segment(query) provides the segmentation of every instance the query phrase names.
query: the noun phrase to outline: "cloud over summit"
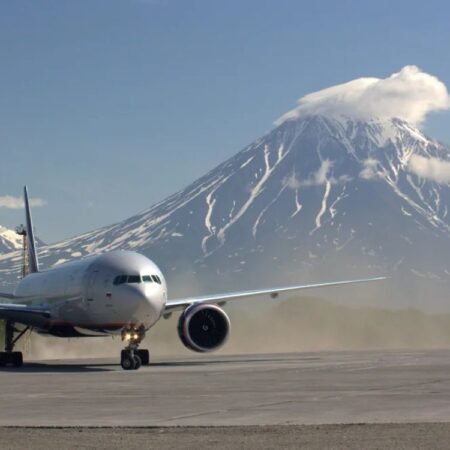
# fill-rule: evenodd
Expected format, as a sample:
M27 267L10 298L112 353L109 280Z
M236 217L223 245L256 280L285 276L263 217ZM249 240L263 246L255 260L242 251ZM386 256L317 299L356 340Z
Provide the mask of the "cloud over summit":
M418 126L425 120L427 114L433 111L445 110L450 108L450 97L445 84L436 77L422 71L416 66L410 65L384 79L374 78L361 78L342 84L334 86L306 95L298 100L298 106L280 117L274 124L278 125L285 121L315 114L327 116L341 116L360 120L400 118Z

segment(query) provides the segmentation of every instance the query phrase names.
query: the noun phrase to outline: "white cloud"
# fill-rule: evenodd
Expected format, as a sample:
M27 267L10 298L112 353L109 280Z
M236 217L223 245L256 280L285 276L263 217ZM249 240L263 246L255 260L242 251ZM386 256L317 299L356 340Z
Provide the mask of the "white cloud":
M24 200L20 197L16 197L7 195L5 196L0 196L0 208L17 209L24 208ZM40 207L46 205L46 201L39 198L30 198L30 206L36 207Z
M362 178L367 180L371 180L377 177L378 175L377 169L378 161L370 158L362 162L363 168L359 175Z
M450 162L436 158L431 157L429 158L417 155L413 155L408 162L408 167L409 171L420 177L445 184L450 183Z
M277 125L285 121L313 114L318 114L328 116L342 116L361 120L399 118L419 126L424 120L427 114L433 111L450 109L450 96L444 83L434 76L421 71L418 67L412 65L404 67L401 71L383 79L375 78L361 78L309 94L299 99L297 107L280 117L275 123Z
M283 179L283 185L289 188L294 190L299 189L302 185L301 181L296 177L295 173Z
M291 189L298 189L301 187L319 186L324 184L327 180L334 184L340 181L349 181L348 177L344 176L339 178L339 181L333 177L328 177L333 165L332 161L328 160L323 160L318 170L305 180L299 180L294 173L288 177L284 178L283 183L286 186Z

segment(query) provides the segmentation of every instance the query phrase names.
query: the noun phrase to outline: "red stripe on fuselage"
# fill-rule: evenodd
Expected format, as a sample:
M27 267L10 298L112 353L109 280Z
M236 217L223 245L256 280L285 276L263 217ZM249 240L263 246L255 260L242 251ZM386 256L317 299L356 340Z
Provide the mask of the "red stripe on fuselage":
M84 324L76 323L61 321L49 321L49 327L73 327L93 329L100 328L121 328L129 325L133 326L136 324L120 323L95 323Z

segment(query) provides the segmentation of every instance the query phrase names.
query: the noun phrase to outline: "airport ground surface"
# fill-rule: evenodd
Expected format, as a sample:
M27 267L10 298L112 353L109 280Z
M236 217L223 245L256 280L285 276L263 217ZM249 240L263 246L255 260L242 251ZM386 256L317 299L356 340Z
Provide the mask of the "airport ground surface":
M52 449L49 439L56 444L59 436L78 436L73 448L90 448L88 441L110 448L122 448L127 435L130 449L147 439L160 448L176 448L175 444L182 435L184 448L213 446L220 448L236 448L236 441L247 443L246 448L298 447L302 443L308 448L448 448L450 434L450 380L450 351L343 352L236 356L198 356L191 358L159 360L137 371L123 371L115 361L64 361L30 362L20 369L3 369L0 373L1 390L0 427L76 427L70 430L51 430L43 428L0 428L0 442L12 444L0 448L20 448L20 436L26 437L39 449L39 438L48 443L45 448ZM136 429L82 429L86 427L155 427Z
M223 427L201 428L194 427L160 428L106 428L32 429L28 428L0 429L0 449L16 450L31 449L36 450L87 449L98 450L140 450L154 448L159 450L186 449L204 450L213 448L214 450L257 449L311 449L355 450L394 449L398 450L435 449L449 449L450 426L446 424L434 424L391 424L276 426L254 427Z

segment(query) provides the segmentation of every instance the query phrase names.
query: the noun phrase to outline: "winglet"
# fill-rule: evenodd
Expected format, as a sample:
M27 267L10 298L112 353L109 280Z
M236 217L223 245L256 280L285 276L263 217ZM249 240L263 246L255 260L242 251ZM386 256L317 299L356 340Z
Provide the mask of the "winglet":
M27 185L24 188L24 197L25 205L26 221L27 241L29 272L32 273L39 272L39 266L34 236L34 232L31 213L30 208Z

